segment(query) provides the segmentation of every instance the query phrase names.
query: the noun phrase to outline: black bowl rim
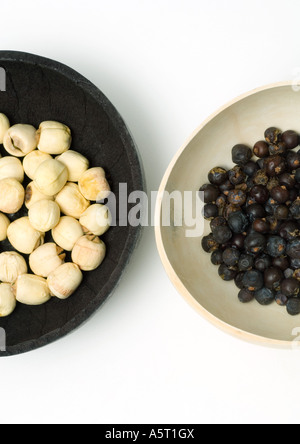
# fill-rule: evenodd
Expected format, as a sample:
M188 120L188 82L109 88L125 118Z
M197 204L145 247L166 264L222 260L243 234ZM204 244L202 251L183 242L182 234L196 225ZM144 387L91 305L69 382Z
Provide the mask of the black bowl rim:
M146 184L142 160L136 144L123 118L107 97L90 81L73 69L62 63L42 56L24 52L11 50L0 50L0 67L2 62L21 62L41 66L58 72L83 89L97 100L114 123L124 144L130 164L135 166L135 170L132 176L134 189L142 191L146 191ZM22 354L40 348L56 341L62 338L84 324L96 311L112 294L120 282L134 251L137 247L141 238L142 232L142 225L135 227L130 226L125 247L122 252L119 261L104 288L106 295L105 301L98 301L96 294L95 297L86 308L65 324L64 326L50 332L38 338L12 346L8 346L5 352L0 352L0 357L4 357Z

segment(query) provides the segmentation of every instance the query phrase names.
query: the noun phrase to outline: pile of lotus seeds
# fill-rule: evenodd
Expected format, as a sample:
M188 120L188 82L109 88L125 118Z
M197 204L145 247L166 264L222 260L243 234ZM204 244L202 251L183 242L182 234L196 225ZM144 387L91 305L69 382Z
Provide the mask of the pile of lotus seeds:
M106 246L100 238L109 228L111 223L109 210L106 206L96 203L108 197L110 189L105 172L101 167L90 168L89 161L81 154L71 149L72 137L70 128L60 122L46 121L41 123L38 130L30 124L18 124L11 126L6 114L0 114L0 142L6 151L5 156L0 158L0 243L7 239L15 251L5 251L0 254L0 317L9 316L16 308L17 302L28 305L40 305L46 303L53 297L68 299L81 284L83 277L82 272L95 270L100 266L106 256ZM24 204L29 215L19 218L11 217L20 211ZM45 234L51 232L53 242L45 242ZM31 181L26 187L22 185L26 176ZM70 252L71 262L66 262L66 252Z

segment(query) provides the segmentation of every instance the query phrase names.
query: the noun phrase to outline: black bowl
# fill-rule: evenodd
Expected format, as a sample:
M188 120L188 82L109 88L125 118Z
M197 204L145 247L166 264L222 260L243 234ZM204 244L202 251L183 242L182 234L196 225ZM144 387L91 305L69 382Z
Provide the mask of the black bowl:
M12 124L19 123L28 123L38 127L40 122L47 120L61 121L71 127L73 139L72 149L80 152L90 160L91 166L101 166L106 170L112 190L116 196L118 216L119 184L127 184L127 195L136 190L144 191L144 178L140 159L134 142L123 120L115 108L99 89L75 71L60 63L35 55L11 51L0 51L0 111L8 116ZM6 335L6 350L0 352L0 356L8 356L30 351L52 342L64 336L87 320L103 303L112 293L119 281L140 237L141 227L132 227L123 220L120 224L117 219L117 226L112 227L102 238L107 246L107 256L102 265L93 272L85 272L83 283L72 297L64 301L53 298L45 305L34 307L19 304L11 316L0 319L0 348L4 349L4 339ZM0 246L1 251L11 248L7 242ZM3 68L6 74L6 88L3 87Z

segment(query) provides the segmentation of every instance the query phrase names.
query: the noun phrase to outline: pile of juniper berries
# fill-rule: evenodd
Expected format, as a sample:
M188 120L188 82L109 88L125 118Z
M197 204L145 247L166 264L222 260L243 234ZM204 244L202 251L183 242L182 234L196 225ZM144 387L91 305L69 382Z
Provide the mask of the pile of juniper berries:
M294 316L300 314L300 150L298 151L300 140L299 134L292 130L283 132L276 127L267 128L264 135L265 139L256 143L253 149L245 145L236 145L232 150L232 160L236 166L229 170L221 167L213 168L208 175L208 183L199 188L204 198L204 218L210 221L211 233L202 239L202 246L205 252L210 253L212 263L219 267L219 276L225 281L234 281L239 290L238 298L243 304L255 300L262 305L268 305L275 301L279 306L286 306L287 312Z

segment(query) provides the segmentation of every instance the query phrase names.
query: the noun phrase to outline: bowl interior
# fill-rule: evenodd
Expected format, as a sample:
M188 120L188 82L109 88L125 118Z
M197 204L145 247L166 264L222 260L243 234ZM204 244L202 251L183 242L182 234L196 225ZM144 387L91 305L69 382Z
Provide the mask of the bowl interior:
M300 316L292 317L287 314L286 310L275 303L267 307L262 307L255 300L249 304L241 304L237 297L238 291L233 282L225 283L218 277L218 268L211 264L209 255L202 251L200 238L186 238L186 227L164 227L161 222L157 231L157 239L161 257L168 273L177 288L195 308L217 325L235 334L242 334L245 339L270 340L267 342L290 341L295 339L295 328L300 327ZM242 143L252 146L259 140L263 139L265 129L271 126L277 126L283 130L293 129L300 132L300 93L295 92L290 85L283 84L259 90L241 98L220 111L198 130L171 165L162 184L162 189L170 193L175 190L196 192L202 184L207 183L207 172L215 166L224 166L228 168L233 166L231 159L231 149L235 144ZM205 222L205 235L210 232L209 223Z
M55 120L63 122L71 128L73 137L72 148L88 158L91 166L101 166L106 170L112 190L115 194L118 205L119 184L126 184L128 194L136 190L143 190L143 177L140 161L133 141L122 118L106 97L86 79L71 69L54 61L28 54L0 51L0 67L6 70L6 92L0 92L0 112L6 113L12 123L28 123L38 127L40 122L46 120ZM39 307L30 307L19 304L13 314L6 318L0 319L0 327L5 329L6 339L6 354L15 354L31 350L61 337L82 323L105 301L117 284L139 238L141 228L119 223L117 218L117 226L111 228L102 238L107 246L107 256L100 268L92 272L84 273L83 283L70 299L63 301L54 298L48 303ZM0 247L3 251L10 247L4 243ZM0 154L5 155L3 147Z

